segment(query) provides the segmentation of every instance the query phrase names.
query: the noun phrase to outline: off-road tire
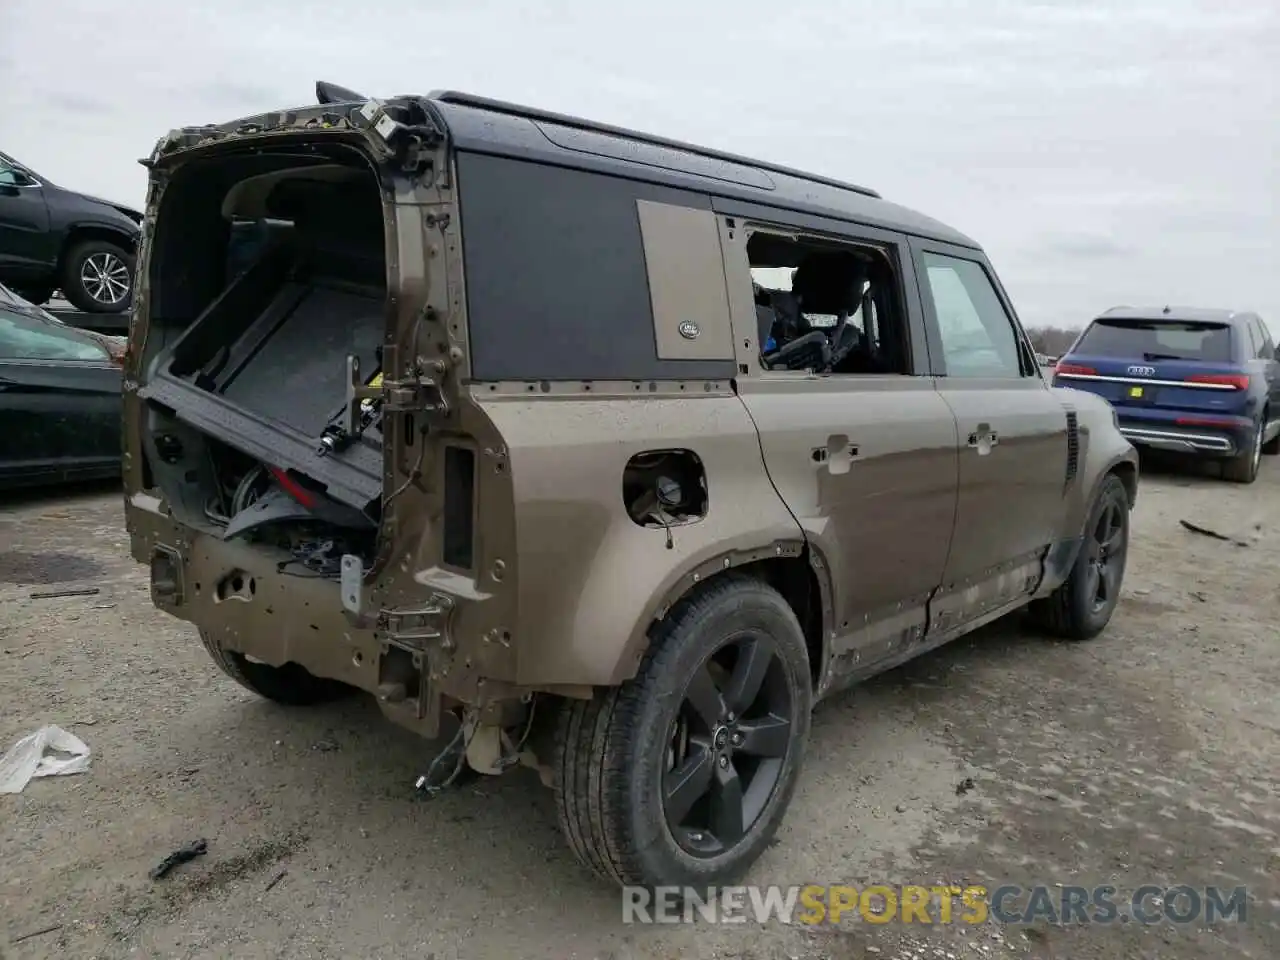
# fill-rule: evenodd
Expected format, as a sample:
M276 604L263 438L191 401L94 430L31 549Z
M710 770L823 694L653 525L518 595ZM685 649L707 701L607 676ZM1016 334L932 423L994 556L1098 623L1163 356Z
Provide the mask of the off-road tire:
M119 245L105 240L91 239L74 244L67 252L62 264L61 275L61 289L68 302L81 311L92 313L118 313L129 309L133 300L136 263L135 256ZM105 304L95 299L84 285L80 274L85 262L96 255L105 255L116 257L127 269L129 289L125 297L117 303Z
M603 879L625 885L696 887L728 883L741 876L770 843L788 806L800 772L808 736L812 698L808 653L804 634L795 614L780 594L756 578L732 573L719 576L679 603L650 630L650 644L635 677L618 687L599 691L591 701L563 700L555 731L554 792L561 827L577 859ZM789 745L770 799L740 842L715 859L695 858L678 846L666 823L660 789L671 723L681 703L690 675L728 638L744 628L771 638L784 669L793 704Z
M1249 448L1241 454L1221 462L1221 477L1228 482L1250 484L1256 480L1259 472L1261 455L1263 451L1261 440L1265 421L1260 421L1251 435Z
M1111 619L1123 580L1124 568L1123 561L1116 589L1116 597L1100 610L1095 611L1088 589L1088 571L1091 560L1089 542L1107 505L1116 502L1121 508L1124 545L1124 561L1127 561L1130 527L1130 503L1125 485L1117 475L1111 474L1105 478L1090 510L1084 532L1085 541L1081 546L1068 578L1049 596L1033 602L1028 609L1028 618L1034 627L1053 636L1069 640L1082 641L1093 639L1103 631Z
M222 649L215 639L202 630L200 634L202 643L217 666L229 677L247 689L267 699L287 706L306 706L333 701L350 694L354 688L335 680L315 676L298 664L291 662L279 667L250 660L240 653Z

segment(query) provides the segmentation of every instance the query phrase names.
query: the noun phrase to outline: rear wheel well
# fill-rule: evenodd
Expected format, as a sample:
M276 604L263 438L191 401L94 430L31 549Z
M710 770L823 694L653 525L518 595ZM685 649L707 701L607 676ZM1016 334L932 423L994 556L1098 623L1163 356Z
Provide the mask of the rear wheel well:
M738 570L761 579L780 593L796 615L804 632L810 661L811 681L816 692L822 675L824 648L823 610L821 589L815 572L810 564L807 550L799 556L770 558L743 565Z

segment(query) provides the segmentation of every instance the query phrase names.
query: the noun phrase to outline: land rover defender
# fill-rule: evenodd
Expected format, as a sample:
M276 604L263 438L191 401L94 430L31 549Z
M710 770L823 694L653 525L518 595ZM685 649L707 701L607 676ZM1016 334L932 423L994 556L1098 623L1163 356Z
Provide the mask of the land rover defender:
M741 876L772 838L796 785L816 701L1024 607L1045 630L1084 640L1101 632L1117 604L1138 477L1136 456L1103 398L1049 386L983 249L962 234L858 187L789 168L455 91L373 100L318 85L318 104L169 133L153 150L124 392L126 506L133 556L149 566L153 603L196 627L215 664L242 685L282 704L313 704L356 688L374 695L388 718L442 743L420 785L437 790L464 769L491 775L523 762L553 788L563 830L581 862L617 883L703 885Z

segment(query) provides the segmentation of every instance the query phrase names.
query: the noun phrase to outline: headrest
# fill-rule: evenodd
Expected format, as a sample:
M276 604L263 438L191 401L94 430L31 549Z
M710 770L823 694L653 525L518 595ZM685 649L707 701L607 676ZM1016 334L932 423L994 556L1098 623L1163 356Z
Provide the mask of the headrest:
M282 181L275 185L267 199L267 209L270 216L292 221L297 232L315 239L328 238L342 239L344 246L382 243L383 228L380 198L370 182L363 180L340 182L293 179Z
M804 312L833 315L856 310L869 272L868 264L853 254L845 251L810 253L795 270L792 286L793 292L801 297Z

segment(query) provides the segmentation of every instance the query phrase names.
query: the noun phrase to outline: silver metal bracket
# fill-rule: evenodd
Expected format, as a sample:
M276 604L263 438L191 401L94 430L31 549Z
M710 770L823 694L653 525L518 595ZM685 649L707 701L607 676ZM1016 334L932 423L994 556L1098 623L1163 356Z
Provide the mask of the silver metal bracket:
M357 437L362 432L365 424L365 402L380 399L383 395L383 388L381 382L377 386L364 384L361 374L359 358L354 355L349 355L346 359L347 370L345 403L343 411L342 428L350 437Z
M359 556L345 553L340 560L340 577L341 597L344 608L349 612L357 617L361 616L363 605L363 579L364 573L363 562Z
M447 622L453 608L453 599L441 594L433 594L426 605L419 608L403 610L382 610L377 627L384 633L387 642L411 651L425 652L428 647L435 646L445 651L452 649L453 643L447 634Z

